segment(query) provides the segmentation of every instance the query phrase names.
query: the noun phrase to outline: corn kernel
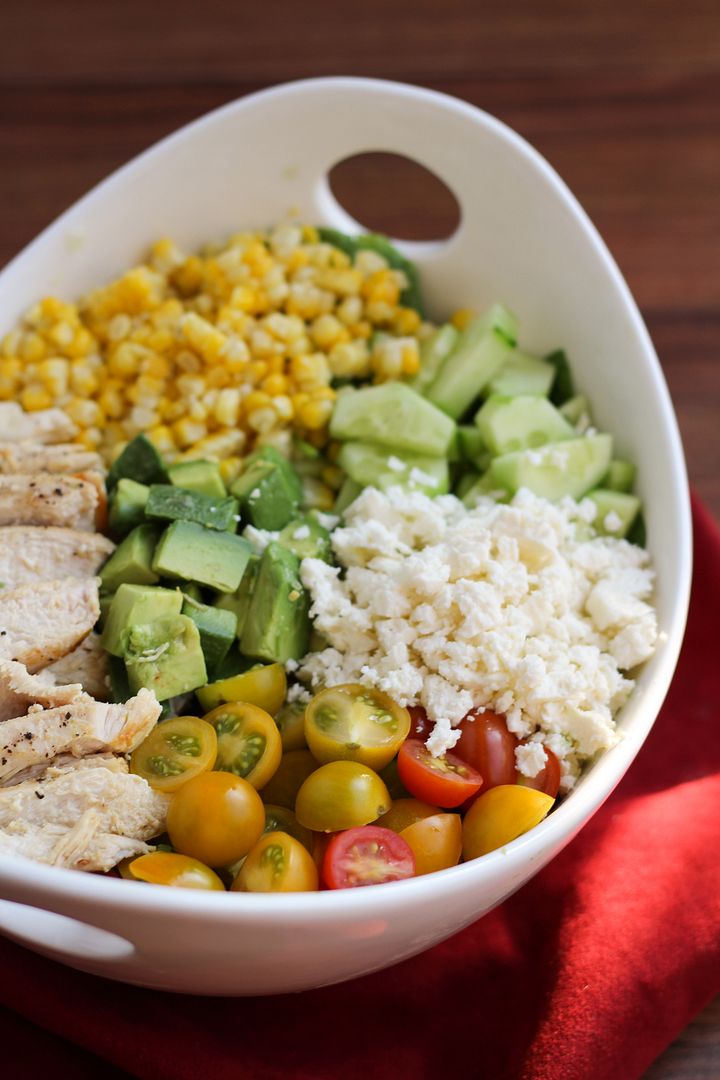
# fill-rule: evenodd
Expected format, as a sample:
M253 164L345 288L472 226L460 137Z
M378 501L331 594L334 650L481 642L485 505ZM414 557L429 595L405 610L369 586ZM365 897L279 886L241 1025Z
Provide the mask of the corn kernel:
M414 308L400 307L397 311L392 325L394 332L401 336L405 336L416 333L420 326L421 322L419 313Z
M160 424L150 428L146 433L147 437L153 444L160 453L166 453L174 451L176 447L175 439L171 430L167 425Z
M87 428L99 425L103 418L103 413L101 408L98 403L92 400L78 398L74 398L65 405L65 411L76 424L82 428Z
M291 399L286 395L276 395L272 401L272 407L280 420L284 422L288 422L293 418L294 410Z
M302 406L298 414L299 421L305 427L311 430L316 430L324 426L329 420L332 413L333 405L332 401L322 400L317 401L311 401Z
M224 459L220 463L220 470L223 481L228 489L240 474L242 467L242 458L236 456L232 456Z
M345 477L343 470L336 466L328 465L321 471L321 478L326 485L337 491L341 486Z
M270 407L271 403L271 399L270 395L262 391L255 390L249 393L245 398L243 402L243 407L247 415L254 410Z
M259 433L264 433L269 431L276 425L278 418L276 413L272 407L266 407L262 408L257 408L247 413L247 423L253 430Z
M241 404L241 394L238 388L228 388L220 390L217 400L212 411L214 416L219 423L224 426L230 427L237 423Z
M460 308L455 311L450 319L453 326L460 331L464 330L475 317L475 312L470 308Z
M23 359L29 362L41 360L47 355L47 345L41 336L36 333L28 333L24 335L20 348L20 354Z
M185 448L205 437L207 434L207 426L201 422L192 420L186 417L173 424L172 431L179 446Z
M348 331L338 319L333 314L324 314L315 319L310 328L310 333L313 341L318 348L326 350L330 349L336 344L349 340Z
M68 386L70 363L65 358L53 357L45 360L38 364L37 371L40 380L51 395L55 398L62 396L67 392Z
M37 411L51 407L53 403L53 399L46 389L42 385L36 384L30 384L21 391L20 396L20 403L26 411Z
M262 390L271 396L283 395L288 391L288 381L286 377L279 373L273 373L264 378L260 385Z
M70 374L70 387L73 393L81 397L88 397L96 392L99 387L99 380L85 360L76 360L71 363Z

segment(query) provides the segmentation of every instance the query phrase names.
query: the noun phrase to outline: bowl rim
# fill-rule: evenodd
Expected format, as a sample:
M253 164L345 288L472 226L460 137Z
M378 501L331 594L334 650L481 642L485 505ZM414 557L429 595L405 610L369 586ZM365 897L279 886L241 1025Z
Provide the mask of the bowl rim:
M324 920L332 916L387 915L397 909L441 899L459 883L464 890L525 870L515 888L523 884L587 823L624 775L654 723L672 679L682 643L690 595L692 548L690 501L684 456L676 418L653 344L629 288L602 238L571 190L545 158L511 127L478 107L450 95L403 82L362 77L332 76L287 81L235 99L177 129L114 171L45 228L0 272L0 283L51 233L64 227L67 218L111 186L121 185L128 174L142 168L177 141L192 137L192 132L225 116L298 91L357 90L420 99L471 118L514 149L528 166L561 197L610 278L620 302L630 316L635 337L655 378L656 389L675 468L668 480L668 490L680 512L677 588L657 670L643 691L638 714L625 738L598 759L576 787L546 819L528 833L480 859L427 875L366 889L331 890L309 893L270 894L230 893L176 889L142 883L144 888L129 888L122 879L40 864L19 856L0 855L0 882L3 898L10 887L9 900L54 910L60 902L65 914L73 914L69 906L98 912L98 925L104 925L100 912L155 913L174 916L209 915L216 921L258 921L281 924L291 916L295 922Z

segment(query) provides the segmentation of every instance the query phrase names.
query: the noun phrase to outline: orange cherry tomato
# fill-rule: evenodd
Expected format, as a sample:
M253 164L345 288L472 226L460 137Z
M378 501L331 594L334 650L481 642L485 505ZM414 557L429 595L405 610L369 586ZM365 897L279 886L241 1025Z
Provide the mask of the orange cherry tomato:
M398 753L398 770L401 781L410 793L418 799L442 808L455 808L479 791L483 783L483 778L473 767L452 753L435 758L419 739L407 739Z
M458 863L462 852L462 822L459 814L438 813L417 821L402 830L399 834L408 844L415 855L416 875L422 875L451 867Z
M184 888L225 891L222 881L209 867L196 859L181 854L158 851L144 855L128 861L124 876L130 879L156 884Z
M518 738L509 732L504 717L489 710L482 711L474 710L463 719L459 726L462 735L453 749L455 754L479 772L483 778L483 792L502 784L513 784L516 780L515 750L518 745Z
M389 810L373 823L377 825L399 833L416 822L440 813L439 807L411 798L399 798L394 800Z
M228 866L247 854L262 834L265 826L265 810L259 794L249 782L228 772L215 771L203 773L188 782L173 796L167 815L167 829L173 848L213 867Z
M517 782L523 786L543 792L553 798L557 797L561 776L561 767L556 755L545 745L546 764L535 777L527 777L518 773Z
M518 784L496 786L478 797L466 814L462 824L463 854L466 860L476 858L502 847L539 824L553 806L554 800L544 793Z
M318 889L318 872L311 854L297 839L282 831L276 831L264 834L244 860L232 886L232 891L261 892L289 892L314 891Z

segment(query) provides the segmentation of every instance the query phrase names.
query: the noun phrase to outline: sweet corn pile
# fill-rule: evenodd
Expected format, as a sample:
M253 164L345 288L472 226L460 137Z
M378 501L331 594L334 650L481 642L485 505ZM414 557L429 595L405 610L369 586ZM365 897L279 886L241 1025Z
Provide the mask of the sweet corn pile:
M28 412L61 405L79 427L78 441L112 460L131 437L143 431L167 458L213 457L221 461L228 481L239 471L241 458L258 442L288 442L293 431L316 447L324 446L335 393L332 381L337 378L389 379L415 374L419 365L418 340L429 328L415 310L399 302L406 276L373 251L361 250L353 258L321 240L313 227L285 224L266 232L238 233L224 243L187 256L168 238L155 243L146 262L73 304L47 297L28 310L20 327L3 338L0 360L0 400L17 400Z

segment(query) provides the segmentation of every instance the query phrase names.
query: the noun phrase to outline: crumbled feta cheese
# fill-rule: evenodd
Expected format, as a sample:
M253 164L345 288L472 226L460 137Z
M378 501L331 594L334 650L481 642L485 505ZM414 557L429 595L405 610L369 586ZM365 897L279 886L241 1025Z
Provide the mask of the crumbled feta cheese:
M300 703L305 704L311 700L312 695L300 682L292 684L288 688L286 697L287 703Z
M251 500L258 500L261 496L261 492L259 488L256 488L251 491L249 498Z
M588 514L588 507L569 498L556 505L521 490L507 506L484 500L470 510L453 496L432 497L394 487L384 494L368 487L348 509L344 526L333 531L332 544L340 567L315 559L302 560L301 577L311 596L314 625L329 643L326 649L307 655L300 664L300 676L313 687L349 682L378 687L402 705L422 704L436 725L427 746L437 755L456 744L458 723L472 708L489 708L504 714L510 731L531 742L518 759L526 776L537 774L546 745L560 759L562 791L571 789L585 760L617 741L613 717L635 685L623 673L651 655L657 641L656 615L648 602L654 580L647 552L617 537L576 538L576 522Z
M438 479L416 466L410 469L409 477L410 485L415 485L421 487L429 487L433 489L438 487Z
M241 535L247 540L251 547L254 554L261 555L270 542L277 540L279 536L279 532L259 529L249 524L247 524Z
M310 529L307 524L303 524L296 529L293 533L293 539L300 540L308 539L310 536Z
M533 742L531 741L517 747L515 751L516 766L519 773L529 778L533 778L541 772L547 761L547 756L543 745L539 742Z
M406 466L404 462L394 455L390 455L387 460L388 467L393 471L400 473L405 472Z
M318 523L323 527L329 531L331 531L338 525L340 520L339 516L333 514L317 511L315 512Z
M622 526L622 520L615 511L609 511L606 515L603 521L603 528L609 533L618 532Z

